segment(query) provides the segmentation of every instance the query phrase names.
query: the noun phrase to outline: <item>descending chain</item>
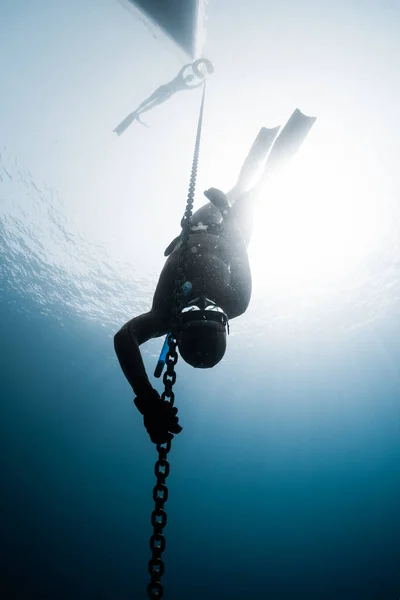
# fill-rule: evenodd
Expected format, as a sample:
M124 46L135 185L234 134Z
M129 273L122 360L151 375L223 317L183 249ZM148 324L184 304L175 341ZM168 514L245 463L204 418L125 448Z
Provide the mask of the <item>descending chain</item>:
M190 233L191 224L191 220L195 195L195 190L197 177L200 147L206 85L204 83L196 137L187 201L186 208L181 221L182 232L181 237L181 246L175 282L174 296L172 306L172 332L175 331L179 321L179 316L183 307L182 299L183 295L182 287L185 282L185 276L188 248L188 241Z
M172 406L175 400L173 389L176 379L175 366L178 360L177 347L177 329L179 322L179 316L183 307L182 298L183 294L182 287L185 282L185 276L191 220L195 193L203 116L205 95L205 84L204 84L198 124L188 194L185 212L181 221L182 231L182 242L178 262L172 306L171 330L172 334L169 338L169 348L166 358L166 371L163 377L164 390L161 396L163 400L168 400ZM166 545L163 530L167 522L167 517L164 506L168 498L168 490L166 483L170 468L167 456L171 448L171 442L169 441L165 444L157 444L158 459L155 465L155 473L157 482L153 490L153 497L155 505L151 520L154 530L153 534L150 539L150 547L152 551L152 557L149 562L149 572L151 576L151 580L147 588L148 597L153 600L163 598L163 587L161 583L161 579L164 572L164 563L161 557Z

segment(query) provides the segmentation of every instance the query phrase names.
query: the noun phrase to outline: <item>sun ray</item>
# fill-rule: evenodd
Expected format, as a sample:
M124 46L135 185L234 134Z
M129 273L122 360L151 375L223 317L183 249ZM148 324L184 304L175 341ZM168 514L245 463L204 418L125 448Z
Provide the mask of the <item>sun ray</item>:
M378 176L369 168L370 159L362 149L348 139L343 130L333 124L325 124L314 129L298 154L287 168L273 177L264 188L257 211L254 234L249 250L256 288L274 287L299 290L310 285L341 278L346 270L354 269L382 236L383 228L383 217L379 210ZM364 174L368 169L368 179Z

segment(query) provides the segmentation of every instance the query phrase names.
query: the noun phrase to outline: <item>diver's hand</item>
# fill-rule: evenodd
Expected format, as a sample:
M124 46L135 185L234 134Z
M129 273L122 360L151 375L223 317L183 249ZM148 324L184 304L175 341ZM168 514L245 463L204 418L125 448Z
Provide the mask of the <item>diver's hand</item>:
M134 402L139 411L144 416L144 424L149 434L151 441L156 444L163 444L174 438L173 434L177 434L182 431L182 427L178 424L177 409L170 404L167 400L162 400L157 391L152 388L149 392L135 398Z

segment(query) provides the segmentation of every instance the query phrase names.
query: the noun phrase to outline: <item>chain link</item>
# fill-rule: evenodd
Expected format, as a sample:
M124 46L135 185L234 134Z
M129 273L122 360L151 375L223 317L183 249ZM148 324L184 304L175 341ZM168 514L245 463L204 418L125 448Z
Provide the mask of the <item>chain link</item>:
M175 366L178 360L177 347L177 336L180 316L183 306L183 292L182 287L185 282L185 275L192 213L195 193L203 116L205 95L205 85L204 83L196 137L187 201L185 212L181 221L182 233L182 241L175 280L175 286L172 307L171 329L172 334L169 338L169 348L166 358L166 371L163 376L164 390L160 398L167 400L173 406L175 398L173 387L176 381ZM161 557L166 545L163 530L167 522L167 517L164 506L168 498L168 489L166 485L166 479L169 475L170 467L167 456L171 448L171 440L164 444L157 444L158 459L155 465L155 473L157 482L153 490L153 498L156 506L152 514L151 521L154 531L150 539L150 546L152 553L148 566L151 580L147 588L148 597L153 600L163 598L163 588L161 581L165 566Z

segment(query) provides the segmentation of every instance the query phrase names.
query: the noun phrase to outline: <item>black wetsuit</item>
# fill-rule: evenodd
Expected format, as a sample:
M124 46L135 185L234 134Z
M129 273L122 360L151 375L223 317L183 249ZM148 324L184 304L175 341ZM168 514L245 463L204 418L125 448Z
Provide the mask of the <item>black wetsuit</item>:
M226 312L230 320L246 312L251 296L251 275L247 252L247 247L251 233L249 215L252 211L252 193L248 192L241 197L231 210L229 216L218 224L214 207L205 204L192 218L192 231L189 237L185 279L193 285L188 301L202 294L211 299ZM139 347L149 339L165 335L169 330L171 319L171 311L180 247L179 242L168 258L160 275L150 311L127 322L114 337L115 350L122 369L134 392L138 396L144 394L152 387L146 373ZM203 226L207 226L207 230L195 229L201 215ZM205 207L210 217L205 218ZM243 218L245 205L247 218Z
M189 240L188 261L186 267L186 280L192 283L192 291L188 301L202 294L211 299L227 313L228 317L232 319L244 313L248 306L251 294L251 276L247 253L247 249L251 236L255 204L262 184L276 164L281 165L289 160L301 145L315 121L315 117L306 117L297 108L275 140L279 128L261 129L242 167L237 183L228 195L232 207L227 218L221 222L221 212L210 202L193 214L192 225L197 226L201 222L208 227L207 231L192 231ZM168 332L171 318L171 309L180 245L176 246L177 239L170 245L175 247L166 262L159 279L150 311L133 319L124 325L114 338L115 349L122 369L137 396L145 395L152 387L147 377L139 348L141 344L152 338L164 335ZM254 189L246 191L271 148L262 178Z

